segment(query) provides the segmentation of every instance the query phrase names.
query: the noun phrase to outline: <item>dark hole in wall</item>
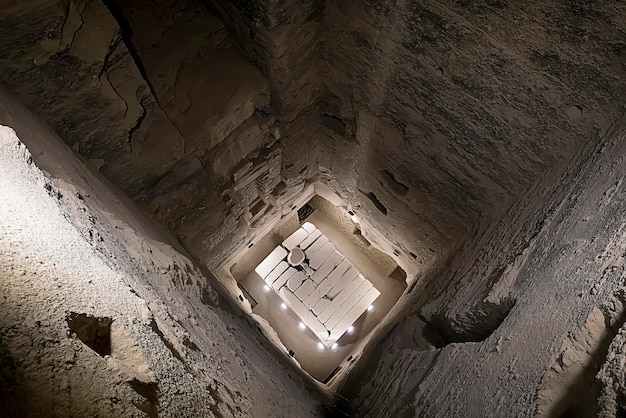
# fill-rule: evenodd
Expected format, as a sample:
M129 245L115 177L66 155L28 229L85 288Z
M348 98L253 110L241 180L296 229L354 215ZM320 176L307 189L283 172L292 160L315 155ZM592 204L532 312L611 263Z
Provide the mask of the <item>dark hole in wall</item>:
M402 196L406 196L408 192L409 188L404 184L398 181L392 173L387 170L381 170L381 174L383 178L384 184L388 188L397 195Z
M111 355L111 341L110 332L112 319L107 317L95 317L90 315L71 312L67 315L66 320L71 331L86 345L101 356Z
M261 199L257 199L257 201L253 203L252 207L250 208L250 212L253 218L263 211L266 207L266 203Z
M432 345L437 348L442 348L446 345L446 341L437 331L430 323L426 323L422 331L422 335L426 341Z
M371 244L367 238L363 236L360 228L355 228L353 232L353 234L359 238L361 242L367 246L367 247L371 246Z
M303 223L305 219L309 217L315 210L309 203L307 203L301 207L298 211L298 218L300 223Z
M279 197L287 188L284 182L280 181L271 193L273 197Z
M391 278L397 281L404 282L405 282L407 277L406 273L400 266L396 266L396 267L393 271L389 276Z
M238 286L239 288L244 294L246 298L249 302L253 310L258 304L257 300L253 297L252 296L243 286L239 285Z
M436 315L426 321L444 339L446 343L481 342L488 338L502 323L507 317L516 302L514 298L505 298L497 302L492 302L484 301L476 306L461 317L453 318L455 319L448 318L444 315Z
M366 192L359 189L360 193L367 197L374 205L379 211L385 215L387 215L387 210L386 206L382 204L375 194L372 192Z
M133 402L133 405L149 416L151 418L158 418L158 385L154 382L146 383L133 378L131 381L127 382L136 393L145 398L147 402L143 402L139 403Z
M346 125L345 121L341 118L331 114L323 113L320 118L321 124L342 137L346 135Z
M346 405L334 405L332 406L324 406L324 413L326 418L348 418L353 416L353 414L350 410Z

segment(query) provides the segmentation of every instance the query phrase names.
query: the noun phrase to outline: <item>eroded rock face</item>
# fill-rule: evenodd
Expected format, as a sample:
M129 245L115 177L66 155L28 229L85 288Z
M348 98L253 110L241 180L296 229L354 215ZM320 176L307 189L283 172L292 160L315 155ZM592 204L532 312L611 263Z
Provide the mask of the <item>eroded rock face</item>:
M85 2L51 2L35 10L25 9L16 14L5 16L2 21L2 82L19 96L34 111L43 116L70 146L132 197L147 201L151 196L151 189L184 155L184 139L159 107L123 41L118 23L100 1Z
M473 225L502 213L513 200L550 168L566 163L578 149L620 116L625 75L623 64L625 20L614 3L596 2L575 3L545 2L521 5L515 2L495 2L480 5L470 2L361 2L327 1L324 14L323 56L328 65L329 89L342 105L331 114L344 125L356 124L356 136L341 134L331 127L328 131L326 165L335 176L330 181L371 212L382 230L385 223L397 226L391 234L422 261L430 259L429 248L438 254L460 236L471 232ZM364 199L360 190L371 193L387 208L386 213ZM381 170L389 171L403 186L398 194Z
M242 317L226 310L223 298L219 304L209 281L191 261L166 243L174 243L167 234L161 235L137 208L101 176L86 168L49 128L4 90L0 90L0 275L0 365L0 405L4 416L115 416L120 417L153 416L289 416L297 409L300 416L323 417L318 398L314 400L287 354L279 352Z
M315 104L319 91L325 83L319 76L321 50L320 41L322 34L322 15L325 3L323 0L287 1L248 0L229 2L206 0L223 20L233 36L237 47L247 59L261 69L269 81L272 91L272 106L282 120L290 121L297 117L302 110Z
M606 416L615 416L624 393L621 373L615 365L624 360L623 344L624 230L624 191L626 120L622 117L595 146L589 148L556 183L544 182L545 191L534 199L519 201L495 229L476 257L459 255L451 266L435 277L440 283L450 283L450 287L433 292L443 296L425 303L429 299L417 294L412 308L423 314L427 324L434 314L440 318L433 322L446 340L441 348L424 346L420 341L420 329L413 314L402 321L377 349L367 353L358 367L363 373L353 373L344 393L351 401L344 407L356 416L544 416L548 415L587 416L592 411L599 411ZM493 330L489 315L482 320L480 315L491 301L506 298L517 301L502 322ZM473 335L480 330L491 332L481 342L474 342ZM508 262L511 268L493 270L493 276L485 277L480 274ZM464 254L476 254L476 248L469 247ZM506 238L507 226L513 235Z
M2 27L3 39L2 81L36 112L44 116L74 150L86 158L107 177L162 221L207 265L215 267L238 245L243 245L251 228L283 213L315 168L313 146L304 157L297 154L300 141L312 142L310 123L278 123L270 106L271 94L270 86L260 71L241 57L234 47L224 25L201 4L193 1L153 4L138 2L92 2L51 2L18 8L14 5L6 6ZM295 152L289 151L285 144L294 143Z

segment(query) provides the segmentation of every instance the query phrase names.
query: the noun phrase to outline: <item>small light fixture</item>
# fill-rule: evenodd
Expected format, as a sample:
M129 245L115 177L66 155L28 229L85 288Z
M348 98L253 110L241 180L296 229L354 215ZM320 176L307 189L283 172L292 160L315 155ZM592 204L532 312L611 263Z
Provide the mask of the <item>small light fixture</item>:
M333 350L337 350L338 346L338 342L337 344L336 342L332 344L331 349Z
M349 334L352 334L353 333L355 329L354 326L351 325L347 330L348 335Z
M281 310L285 310L287 309L287 305L285 303L281 303L280 306Z
M372 312L374 310L374 306L373 305L369 305L367 309L368 312Z
M298 327L300 330L304 330L306 327L304 323L302 322L301 321L298 325Z
M263 287L264 292L269 292L270 290L270 288L266 283Z
M318 350L322 350L324 349L324 345L320 342L317 343Z
M352 221L353 222L358 224L359 223L359 219L356 215L354 211L350 210L349 209L348 214L349 216Z

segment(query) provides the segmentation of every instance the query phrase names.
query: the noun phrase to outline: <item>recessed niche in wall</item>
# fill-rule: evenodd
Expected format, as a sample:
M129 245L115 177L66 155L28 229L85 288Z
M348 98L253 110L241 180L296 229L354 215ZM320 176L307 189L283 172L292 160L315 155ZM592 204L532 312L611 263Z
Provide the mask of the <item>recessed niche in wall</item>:
M85 314L71 312L67 315L66 320L71 331L86 345L101 356L111 355L111 327L112 319L107 317L97 317Z
M301 207L298 211L298 218L300 223L304 222L315 210L309 203L307 203Z
M359 189L360 193L362 194L370 200L379 211L385 215L387 215L387 209L385 205L381 202L373 192L366 192Z

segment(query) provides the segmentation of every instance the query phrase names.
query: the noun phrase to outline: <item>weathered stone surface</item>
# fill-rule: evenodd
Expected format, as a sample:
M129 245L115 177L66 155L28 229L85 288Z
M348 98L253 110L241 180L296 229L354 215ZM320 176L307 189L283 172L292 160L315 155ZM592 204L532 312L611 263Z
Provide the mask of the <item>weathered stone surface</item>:
M580 147L616 120L623 108L626 74L623 64L624 20L614 3L587 2L582 6L545 2L527 4L500 2L490 6L464 2L400 2L392 3L327 1L324 13L323 57L327 62L326 78L329 90L345 104L334 116L338 120L357 121L356 138L351 144L337 138L337 130L330 130L324 149L329 151L325 166L343 167L347 162L355 167L331 179L356 202L363 202L382 230L385 223L395 225L399 243L427 262L430 248L437 254L460 236L469 235L476 224L498 217L517 197L549 169L567 163ZM408 196L400 196L385 185L381 170L393 172L407 188ZM373 193L388 212L383 216L358 192ZM595 18L608 24L594 26Z
M380 411L393 411L410 416L514 416L552 413L585 416L588 410L613 411L621 389L614 364L624 357L618 341L610 349L607 340L622 325L623 313L614 298L623 288L624 209L623 177L625 172L626 119L622 118L595 146L590 146L557 182L545 182L546 191L534 194L542 199L521 199L497 227L477 256L474 248L468 247L465 262L461 256L448 271L432 278L450 285L444 289L431 288L445 296L430 304L428 312L453 313L447 320L449 329L443 329L445 340L451 330L461 335L488 326L488 322L462 323L457 317L471 318L490 299L500 294L517 301L501 324L480 343L451 344L441 348L435 362L412 361L419 353L403 348L410 343L402 334L403 326L399 326L375 352L381 355L376 371L352 376L359 381L374 379L378 382L394 381L394 385L386 386L379 384L359 390L356 381L347 387L354 391L351 404L357 416L379 416ZM609 360L601 375L606 390L597 403L590 387L605 355ZM411 364L398 379L390 372L390 364ZM494 268L494 277L487 280L482 276L466 275ZM507 226L521 225L513 237L505 238ZM420 308L428 298L417 295L418 303L409 309ZM430 368L425 377L415 381L410 376L423 376L426 365ZM578 361L582 363L570 370L564 371ZM594 310L601 311L599 321ZM519 264L520 254L526 260ZM511 269L500 268L509 264Z
M139 1L107 3L111 10L98 0L86 2L52 2L37 9L25 8L17 13L15 4L2 10L11 12L2 24L4 58L0 64L4 71L2 81L33 109L44 117L74 150L82 155L114 183L146 207L209 265L214 266L247 235L248 222L244 219L250 208L238 206L232 175L242 162L257 159L265 147L282 148L276 142L290 125L277 124L270 106L270 88L259 70L242 59L234 48L222 23L201 4L189 1L146 5ZM274 187L284 184L278 170L262 185L265 192L263 205L287 205L292 192L283 189L279 203L271 195ZM312 164L288 183L298 191L316 165ZM224 249L215 258L210 251L223 240ZM190 232L203 237L185 242ZM285 209L280 207L266 213L275 216Z
M183 154L183 139L159 108L124 44L116 21L100 1L84 2L54 2L45 7L5 17L1 26L2 40L1 81L21 98L31 109L44 117L73 149L81 154L115 183L134 197L143 197L147 188L169 169Z
M258 67L269 80L272 91L272 106L281 120L291 121L305 108L312 106L317 99L318 91L324 83L319 77L321 24L324 2L320 0L289 1L248 0L233 2L211 1L208 1L224 21L235 41L237 47L247 59Z

